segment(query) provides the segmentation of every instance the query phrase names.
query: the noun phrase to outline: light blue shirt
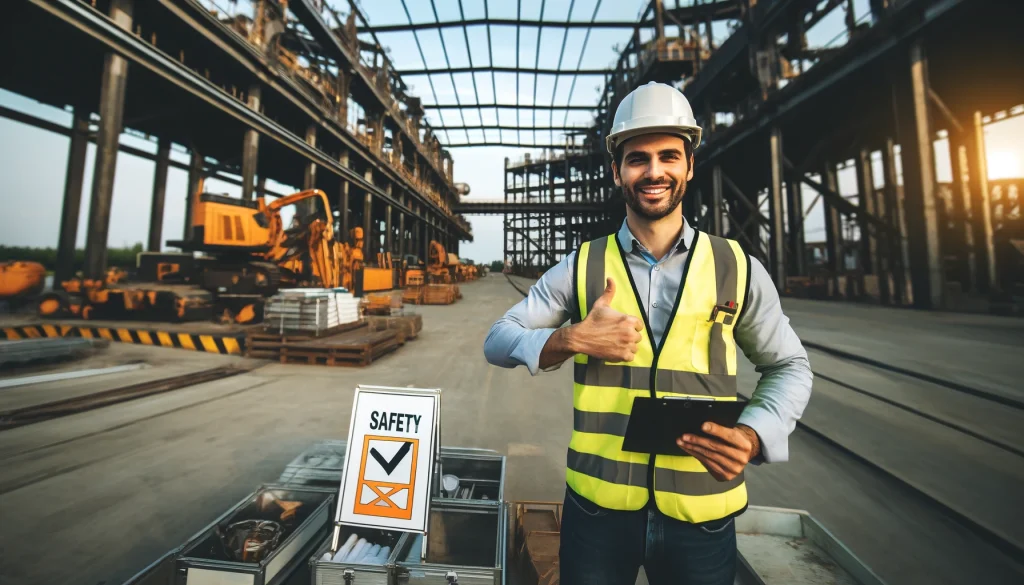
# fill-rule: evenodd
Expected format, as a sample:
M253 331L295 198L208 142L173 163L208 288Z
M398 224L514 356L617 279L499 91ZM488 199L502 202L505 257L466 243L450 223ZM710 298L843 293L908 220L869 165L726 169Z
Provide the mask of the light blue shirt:
M761 263L752 258L750 262L750 285L745 302L744 314L734 330L737 345L754 365L760 377L749 404L738 421L757 432L761 442L761 453L752 463L788 461L788 440L810 397L813 377L806 352L783 311L774 283ZM493 365L509 368L525 365L533 376L539 373L540 354L552 333L570 320L575 299L573 287L574 251L546 273L531 287L528 296L513 307L491 327L484 344L485 358ZM656 343L660 341L668 325L688 254L696 233L686 220L678 241L663 258L657 259L637 241L624 221L616 236L626 252L627 263L635 284L641 305L645 311ZM617 291L616 294L631 294L632 291ZM560 364L544 371L560 368Z

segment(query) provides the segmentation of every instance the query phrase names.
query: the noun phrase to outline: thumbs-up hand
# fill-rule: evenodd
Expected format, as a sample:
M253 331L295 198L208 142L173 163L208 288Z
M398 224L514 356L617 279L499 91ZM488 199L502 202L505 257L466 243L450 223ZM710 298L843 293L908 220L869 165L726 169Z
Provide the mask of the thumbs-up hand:
M627 362L633 360L642 337L641 333L645 327L641 319L623 314L610 307L616 293L615 282L608 277L605 290L594 303L586 318L581 322L573 326L572 336L576 346L580 349L579 353L583 353L589 356L611 362Z

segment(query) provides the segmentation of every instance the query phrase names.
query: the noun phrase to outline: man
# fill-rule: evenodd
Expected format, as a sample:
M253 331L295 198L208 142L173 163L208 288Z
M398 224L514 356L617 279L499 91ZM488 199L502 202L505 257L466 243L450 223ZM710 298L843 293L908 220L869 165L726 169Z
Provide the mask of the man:
M736 541L733 518L747 508L744 466L788 460L788 439L810 396L812 376L805 351L782 311L778 294L765 268L745 254L736 242L695 231L683 218L680 204L693 173L693 151L700 143L701 131L683 94L669 86L652 82L627 95L617 110L606 148L613 154L612 174L627 203L626 218L618 233L586 243L545 274L524 299L494 324L483 347L489 363L504 367L526 366L532 374L552 370L571 357L574 362L574 428L568 451L560 555L562 584L633 584L642 564L651 583L731 585L735 577ZM735 429L706 423L704 436L680 436L678 457L621 451L633 397L653 394L736 400L737 346L762 375Z

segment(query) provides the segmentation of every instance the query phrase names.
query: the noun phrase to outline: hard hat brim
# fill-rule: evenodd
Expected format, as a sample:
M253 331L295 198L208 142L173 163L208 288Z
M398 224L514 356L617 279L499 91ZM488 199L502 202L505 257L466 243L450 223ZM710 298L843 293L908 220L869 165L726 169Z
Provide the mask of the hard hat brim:
M666 134L678 136L689 141L693 150L701 143L702 131L700 127L692 126L681 126L677 124L667 125L644 126L625 129L611 133L606 138L606 148L609 153L614 153L616 147L627 140L641 135L658 134Z

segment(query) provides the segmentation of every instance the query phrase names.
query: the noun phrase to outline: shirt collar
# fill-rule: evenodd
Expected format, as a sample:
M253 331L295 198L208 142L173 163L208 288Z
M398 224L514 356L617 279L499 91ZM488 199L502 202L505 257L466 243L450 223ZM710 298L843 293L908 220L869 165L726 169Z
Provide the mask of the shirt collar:
M642 248L642 246L632 233L625 219L624 220L616 236L619 242L627 253L634 252L634 244ZM695 236L695 232L684 216L683 221L683 229L673 249L677 251L687 251L691 246Z

